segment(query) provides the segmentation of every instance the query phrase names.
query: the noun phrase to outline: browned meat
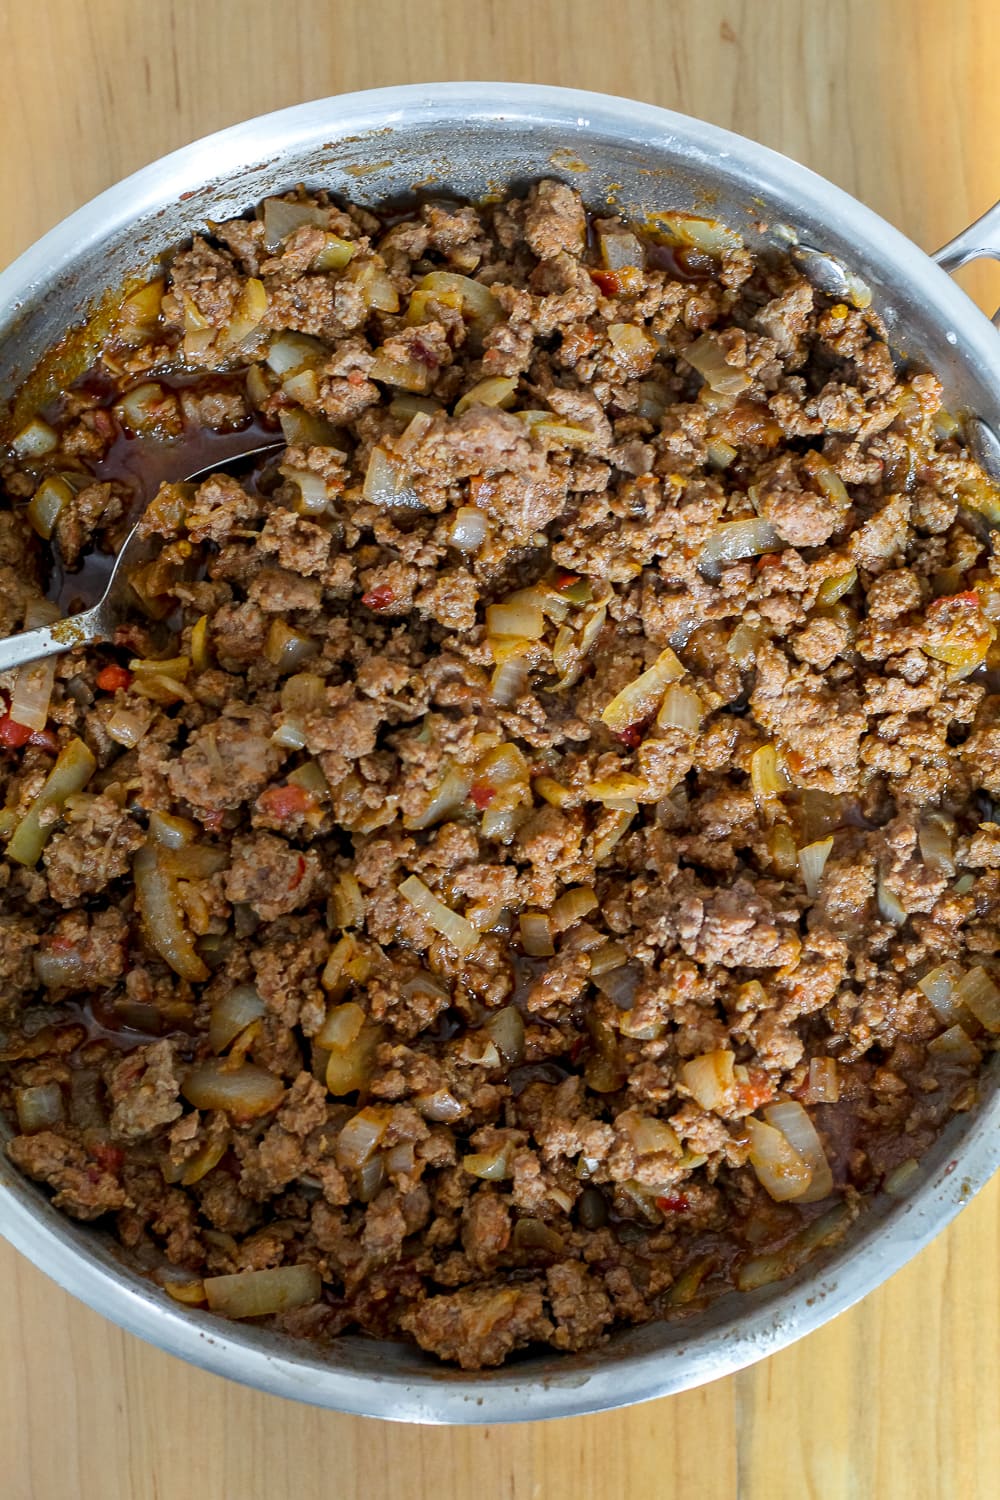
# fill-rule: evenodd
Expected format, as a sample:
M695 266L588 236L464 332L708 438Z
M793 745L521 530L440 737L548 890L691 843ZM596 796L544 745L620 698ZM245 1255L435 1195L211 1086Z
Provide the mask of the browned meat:
M487 1368L501 1364L512 1351L534 1341L548 1338L553 1326L545 1315L541 1290L537 1287L484 1287L430 1298L403 1316L402 1326L413 1335L421 1347L445 1359L454 1360L467 1369Z
M146 607L97 651L72 650L57 662L46 728L33 732L8 714L15 681L0 681L0 1113L12 1125L11 1159L73 1216L101 1218L138 1262L203 1276L309 1263L324 1280L321 1300L271 1317L274 1330L323 1342L347 1330L400 1339L472 1370L539 1342L569 1352L728 1291L755 1256L797 1256L818 1218L846 1225L897 1166L920 1157L955 1112L971 1108L1000 1027L1000 644L1000 568L969 508L1000 509L1000 496L954 435L934 376L895 364L878 315L828 300L787 263L762 264L735 244L716 261L625 239L614 219L589 222L578 193L554 179L488 206L434 200L389 218L302 192L287 199L288 233L273 210L217 226L166 260L161 314L106 345L102 366L49 407L58 446L38 463L0 452L0 634L19 629L53 569L24 512L48 472L72 477L53 541L62 568L116 546L132 490L106 477L122 393L156 373L165 432L259 431L285 446L255 472L159 486L143 517L153 556L133 582ZM823 1162L802 1147L780 1204L751 1136L776 1102L807 1111L834 1178L826 1200L805 1202ZM147 437L131 434L129 466L146 480ZM947 987L972 970L964 1006Z

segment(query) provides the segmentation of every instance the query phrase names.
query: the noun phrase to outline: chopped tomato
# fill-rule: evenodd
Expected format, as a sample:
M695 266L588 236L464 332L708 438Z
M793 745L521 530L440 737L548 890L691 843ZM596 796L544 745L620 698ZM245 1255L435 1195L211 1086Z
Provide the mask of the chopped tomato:
M643 726L639 723L633 723L614 736L629 749L636 749L642 741L643 735Z
M670 1213L682 1213L687 1211L690 1206L688 1198L684 1194L659 1195L655 1200L656 1206L662 1214L666 1215Z
M291 783L282 787L271 787L262 792L257 800L257 806L263 812L279 821L301 816L313 810L315 803L307 791L296 784ZM303 860L299 881L306 870Z
M214 833L221 831L223 823L223 813L220 811L211 811L205 813L201 820L206 831Z
M375 588L362 595L361 603L374 611L380 611L385 609L394 602L395 596L391 587L382 585Z
M10 749L22 748L32 739L33 731L26 726L21 725L12 720L8 712L0 718L0 745Z
M117 664L110 664L101 669L96 678L96 686L103 691L114 692L128 689L133 679L133 674L127 669Z
M558 591L562 591L572 587L580 581L581 575L567 571L560 571L556 573L554 580L554 586Z
M300 854L297 860L296 873L290 884L289 889L293 891L297 889L301 884L306 872L307 866L305 858Z
M470 799L478 810L482 811L486 808L496 795L496 789L484 782L474 782L470 789Z
M613 297L618 295L622 289L619 279L613 272L597 271L590 271L590 277L606 297Z

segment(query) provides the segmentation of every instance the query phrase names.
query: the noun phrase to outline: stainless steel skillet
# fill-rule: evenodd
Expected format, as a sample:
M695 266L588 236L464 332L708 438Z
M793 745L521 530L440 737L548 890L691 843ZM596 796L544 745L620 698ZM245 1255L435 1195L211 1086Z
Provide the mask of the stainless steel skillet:
M813 275L832 290L850 289L843 267L866 284L900 354L920 359L944 381L948 408L965 415L969 438L983 462L1000 478L1000 334L943 271L982 254L1000 258L1000 210L996 208L932 259L855 199L795 163L742 138L687 118L631 101L560 89L484 83L393 88L319 101L235 127L156 162L73 215L0 276L0 399L12 394L46 351L107 292L149 269L156 255L211 220L238 213L266 195L303 181L373 204L423 185L476 198L531 178L553 174L575 184L594 208L608 203L640 220L648 210L684 210L733 224L753 247L793 248ZM285 1342L263 1331L186 1312L134 1271L108 1240L68 1221L0 1157L0 1232L59 1283L118 1323L183 1358L262 1389L350 1412L426 1422L498 1422L584 1413L677 1391L738 1369L813 1330L879 1284L941 1230L1000 1164L1000 1108L994 1071L977 1110L952 1122L901 1198L877 1200L838 1249L778 1285L723 1300L688 1322L653 1325L622 1333L597 1354L537 1357L473 1377L441 1369L408 1347L345 1337L327 1352Z

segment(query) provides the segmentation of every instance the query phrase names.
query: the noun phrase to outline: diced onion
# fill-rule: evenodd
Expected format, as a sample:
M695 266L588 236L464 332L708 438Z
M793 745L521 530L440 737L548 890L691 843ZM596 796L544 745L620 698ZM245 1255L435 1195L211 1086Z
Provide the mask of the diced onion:
M298 370L311 363L318 363L327 357L328 351L318 339L292 331L285 331L272 341L265 356L265 364L280 378Z
M630 810L635 806L637 800L645 796L648 790L648 785L642 778L626 773L618 773L605 779L588 782L584 789L584 795L588 800L600 802L607 807Z
M836 602L853 589L857 581L857 568L853 566L844 572L825 579L819 588L817 595L817 603L826 606Z
M365 1022L355 1036L344 1044L330 1049L325 1072L326 1085L331 1094L338 1097L367 1088L373 1075L377 1048L381 1039L381 1028ZM339 1024L340 1034L345 1035L353 1024L353 1016L349 1016Z
M986 1030L993 1034L1000 1033L1000 991L987 971L980 965L967 972L955 986L954 997L958 1004L964 1006Z
M942 965L935 967L917 981L917 986L926 997L939 1020L946 1025L951 1025L961 1019L961 1008L955 997L955 990L964 973L961 968L955 961L948 961Z
M802 1155L792 1144L780 1129L748 1116L743 1123L750 1139L749 1159L758 1179L771 1198L778 1202L799 1199L809 1190L812 1180L812 1170Z
M354 255L356 247L353 243L326 230L323 236L323 245L311 261L311 270L319 272L327 272L341 269L348 264Z
M515 1005L509 1005L496 1012L487 1023L485 1029L504 1062L509 1066L515 1066L523 1060L525 1039L524 1021Z
M542 609L531 591L523 591L517 595L511 595L506 602L488 606L486 610L486 624L488 633L492 636L510 636L525 640L536 640L541 638L545 630L545 619Z
M691 246L717 257L726 251L739 247L742 242L738 233L720 221L699 217L679 211L675 212L658 212L653 216L656 229L672 242Z
M453 945L461 956L467 956L480 941L480 936L471 923L441 902L417 876L411 875L398 886L399 893L417 909L431 927Z
M672 649L667 646L652 665L617 694L604 709L601 715L602 722L616 734L650 718L659 706L667 687L684 674L684 669Z
M220 336L220 347L234 350L244 345L261 324L267 311L267 293L262 281L253 277L244 282L232 318Z
M601 970L595 974L592 966L591 977L596 987L622 1011L630 1010L633 1006L636 992L642 977L641 970L629 963L619 966Z
M399 465L381 447L374 447L371 453L364 481L363 491L365 499L374 504L390 507L406 506L410 508L419 504L418 497L414 489L401 481Z
M195 949L193 937L185 925L175 877L171 874L155 844L148 842L137 852L133 867L137 903L147 938L151 945L179 976L193 982L205 981L209 976L209 971Z
M473 552L478 550L486 539L488 528L487 518L483 512L474 507L464 506L457 510L449 528L448 539L451 545L464 552Z
M523 654L508 657L497 666L491 678L490 695L493 701L503 706L512 706L527 690L529 677L527 658Z
M730 1050L718 1049L693 1058L682 1064L679 1070L680 1080L703 1109L724 1112L733 1102L735 1056Z
M38 417L33 417L11 440L10 446L17 457L21 459L29 459L43 456L53 451L58 447L59 439L55 431L46 423Z
M564 892L553 904L549 914L551 930L557 933L561 933L572 927L585 916L597 908L599 904L596 892L590 887L573 887Z
M548 957L553 955L555 951L552 939L551 923L547 914L539 912L523 912L519 918L519 923L522 943L525 953L533 957Z
M190 820L176 815L154 811L149 816L149 833L153 842L171 849L178 849L193 842L197 836L198 830L197 825Z
M617 941L609 941L596 948L591 953L591 977L594 978L610 970L621 967L628 960L628 951L622 943Z
M365 917L365 905L360 886L355 876L350 871L345 871L336 877L331 898L334 923L344 929L355 928L363 925Z
M713 467L724 470L734 462L738 455L738 451L731 443L721 438L715 438L708 441L706 448L706 454L709 462Z
M494 1149L467 1155L461 1159L460 1166L471 1175L483 1180L496 1181L512 1176L511 1158L511 1147L507 1143Z
M634 234L623 227L599 234L599 244L603 261L606 268L611 271L633 268L640 270L645 267L645 248L641 240Z
M643 1156L665 1153L677 1157L681 1156L682 1150L677 1134L667 1123L651 1116L644 1116L628 1110L620 1119L620 1125L638 1155Z
M154 716L154 710L136 706L128 709L116 708L104 722L105 731L114 742L128 749L134 748L148 732Z
M321 1029L315 1039L316 1043L325 1048L343 1050L357 1039L365 1023L365 1012L355 1001L332 1006Z
M632 323L613 323L608 326L608 336L618 362L630 373L640 374L648 371L651 363L659 351L659 346L655 337L642 327Z
M481 336L503 316L500 305L488 288L471 278L456 273L437 271L424 276L418 284L418 291L437 293L453 293L460 297L464 315L470 319L474 331Z
M916 1180L919 1173L919 1163L916 1158L910 1157L889 1173L885 1180L884 1187L885 1192L894 1197L905 1197L916 1184Z
M979 1048L972 1040L962 1026L956 1024L928 1042L928 1051L936 1057L944 1058L948 1063L963 1067L974 1068L979 1066L982 1055Z
M778 534L768 521L755 517L721 524L711 535L699 555L698 568L708 576L715 576L721 565L766 553L779 545Z
M33 967L36 978L45 988L53 990L87 988L86 969L82 955L75 949L56 951L44 947L34 952Z
M264 200L263 213L265 243L269 251L277 251L284 240L301 227L309 225L325 228L329 223L329 210L314 204L288 201L282 198L275 197Z
M880 914L885 920L899 927L907 921L907 913L898 898L886 883L884 877L880 874L877 884L877 903Z
M238 985L217 999L212 1007L209 1029L209 1041L213 1052L222 1053L242 1031L266 1014L266 1005L253 985Z
M241 1319L274 1315L317 1302L322 1294L322 1282L319 1272L312 1266L293 1265L205 1278L203 1285L206 1300L211 1311L235 1319Z
M556 443L575 448L587 449L598 445L599 441L595 431L581 423L562 422L554 420L545 420L533 425L532 432L539 440L548 444Z
M745 370L737 369L726 361L723 349L711 334L706 333L682 351L682 357L700 373L714 392L723 395L738 395L751 384L751 379Z
M15 1088L13 1094L19 1129L24 1135L52 1128L62 1123L65 1117L63 1094L59 1083L52 1083Z
M270 624L264 647L264 653L268 661L280 671L293 671L316 654L318 649L316 642L301 632L289 627L282 619L275 617Z
M360 1169L375 1152L387 1131L391 1116L389 1110L376 1107L367 1107L350 1118L343 1127L337 1139L335 1153L339 1165L351 1169Z
M458 401L454 408L454 416L458 417L471 406L477 404L495 407L509 407L512 403L518 382L517 377L489 377L479 382L468 390Z
M700 727L703 710L701 699L696 692L682 684L671 684L667 689L656 720L658 726L662 728L676 728L688 734L696 734Z
M197 1109L225 1111L237 1119L248 1120L270 1113L276 1109L284 1097L285 1088L281 1079L267 1069L247 1063L233 1069L230 1060L211 1060L192 1067L182 1080L181 1093Z
M58 814L69 797L81 791L97 768L97 762L90 750L79 738L73 738L61 751L52 769L25 815L15 829L7 846L6 853L9 859L26 866L35 866L55 826L56 818L49 814Z
M821 1140L808 1114L802 1105L795 1100L769 1105L763 1111L766 1122L779 1131L803 1159L811 1173L811 1180L805 1190L792 1196L799 1202L816 1202L828 1196L833 1189L833 1178Z
M53 656L21 666L15 674L10 696L9 716L15 723L35 731L44 729L47 722L58 660ZM58 607L45 600L33 600L25 610L24 627L28 630L52 624L61 617Z
M825 865L833 848L833 839L831 835L825 839L806 845L798 851L798 862L807 894L811 900L817 896Z
M466 1107L446 1089L442 1089L417 1096L414 1101L417 1108L425 1118L437 1123L453 1123L463 1115Z
M758 808L763 811L772 811L775 802L788 787L781 771L774 745L763 745L752 753L750 765L750 779L754 798Z
M735 661L741 664L750 661L754 658L762 637L762 631L745 623L741 623L734 631L727 644L726 651Z
M638 810L635 805L630 808L624 807L612 812L611 818L603 825L600 837L595 840L593 855L595 865L600 864L614 848L628 830Z
M423 810L418 814L406 817L403 825L409 830L421 830L455 814L467 800L471 783L471 774L452 765L447 769Z
M927 866L941 874L949 877L955 875L952 829L949 825L950 821L938 813L932 813L922 819L919 830L919 846L922 859Z
M73 490L67 480L57 475L50 475L42 481L28 505L26 514L29 522L36 533L46 541L51 539L60 515L73 498Z
M839 1077L837 1060L833 1057L822 1056L810 1058L808 1085L810 1100L813 1104L833 1104L838 1102L840 1093Z

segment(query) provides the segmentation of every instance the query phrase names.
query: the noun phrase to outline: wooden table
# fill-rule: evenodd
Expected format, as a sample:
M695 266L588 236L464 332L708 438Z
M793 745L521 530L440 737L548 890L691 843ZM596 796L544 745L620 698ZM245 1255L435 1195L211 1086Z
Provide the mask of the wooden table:
M0 265L92 194L165 151L247 116L329 93L409 80L480 78L545 81L631 95L728 125L799 158L865 200L926 247L945 240L1000 195L1000 30L994 0L947 5L936 0L614 0L428 0L350 5L341 0L33 0L1 0ZM126 1336L68 1298L5 1246L0 1252L0 1492L5 1500L238 1500L328 1495L340 1500L467 1500L617 1500L785 1500L953 1500L988 1500L1000 1485L1000 1182L995 1182L929 1250L855 1311L755 1369L697 1391L622 1413L507 1429L422 1430L345 1418L257 1395L194 1370ZM964 283L985 306L1000 303L1000 273L975 270Z

